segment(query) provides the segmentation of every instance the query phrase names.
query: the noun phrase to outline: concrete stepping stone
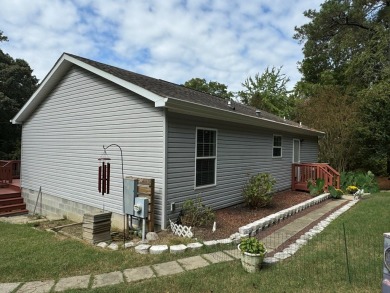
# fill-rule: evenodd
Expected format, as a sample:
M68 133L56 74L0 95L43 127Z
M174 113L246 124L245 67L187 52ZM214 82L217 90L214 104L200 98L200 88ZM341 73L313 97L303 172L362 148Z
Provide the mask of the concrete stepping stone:
M209 265L209 264L206 260L199 256L193 256L195 257L190 257L182 259L177 260L184 268L186 271L204 267Z
M207 260L211 262L212 263L217 263L229 261L233 260L234 259L230 256L222 252L213 252L215 253L203 254L202 257L203 257Z
M168 250L168 246L166 245L154 245L150 247L149 252L151 254L160 254L164 252L167 252Z
M178 244L180 245L174 245L170 246L170 253L182 253L186 251L187 247L187 246L183 244Z
M21 283L0 283L0 292L5 293L10 293L16 289L20 284Z
M202 244L198 242L194 242L196 243L191 243L187 244L187 248L190 249L194 250L199 249L204 246L202 245L204 244Z
M241 257L241 252L237 249L234 249L230 250L224 250L223 252L237 259L240 259Z
M156 272L157 276L173 275L174 274L180 273L184 271L182 267L175 261L171 261L171 262L162 263L160 264L156 264L152 266L153 268Z
M54 291L57 292L63 291L71 289L84 289L88 288L89 283L91 275L85 275L83 276L79 276L63 278L60 279L55 286Z
M128 283L129 282L130 282L142 280L151 278L156 276L150 266L142 266L144 267L139 267L131 269L125 269L123 273Z
M144 244L139 244L141 245L137 245L135 248L135 251L138 253L143 254L147 254L149 253L149 249L151 246L152 245Z
M96 275L95 275L93 283L92 288L95 288L107 286L118 284L123 282L123 276L122 272L118 271L114 272L112 272L104 274Z
M45 293L50 292L55 283L54 280L50 280L46 281L38 281L28 282L23 285L17 292L24 293Z

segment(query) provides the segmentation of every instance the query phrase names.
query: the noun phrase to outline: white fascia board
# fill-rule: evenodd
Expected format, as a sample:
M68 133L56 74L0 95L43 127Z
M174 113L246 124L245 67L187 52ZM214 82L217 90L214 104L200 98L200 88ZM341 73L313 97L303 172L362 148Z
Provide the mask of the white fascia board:
M163 97L134 84L117 77L113 75L81 61L77 59L65 54L65 58L74 64L91 72L103 78L123 87L144 97L155 103L155 107L161 107L165 105L165 101Z
M50 92L54 86L68 69L71 65L70 63L65 61L65 55L63 54L50 71L45 77L37 89L30 98L19 111L10 122L13 124L19 124L23 123L38 106L46 96Z
M46 97L49 93L58 83L72 65L73 64L85 69L120 86L138 94L155 103L155 107L164 107L167 99L162 97L134 84L124 80L81 61L66 54L63 54L44 79L38 88L21 109L10 122L14 124L20 124L24 122Z
M322 137L326 133L319 131L305 128L271 120L261 117L254 117L246 114L238 113L233 110L225 110L202 105L170 98L164 106L173 112L189 115L208 118L256 126L275 130L304 135Z

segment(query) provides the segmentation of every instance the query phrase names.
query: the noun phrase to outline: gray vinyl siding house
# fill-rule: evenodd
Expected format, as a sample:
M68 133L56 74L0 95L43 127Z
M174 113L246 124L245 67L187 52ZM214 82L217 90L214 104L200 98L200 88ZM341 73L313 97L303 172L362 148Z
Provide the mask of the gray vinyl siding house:
M13 119L11 123L22 124L22 156L21 179L22 192L30 212L34 209L39 190L42 192L43 214L63 216L79 221L83 214L103 208L114 213L113 224L120 228L122 219L122 182L120 152L114 148L107 150L112 160L111 193L103 197L99 194L97 186L98 159L103 151L102 146L114 143L122 146L125 176L130 176L155 179L155 221L158 226L165 228L168 220L176 218L184 201L201 195L205 203L215 208L223 208L242 202L241 192L248 175L263 172L270 172L277 180L275 190L289 189L291 185L291 162L317 162L317 140L323 133L267 113L236 103L229 106L227 101L174 84L141 75L69 54L63 54L30 99Z

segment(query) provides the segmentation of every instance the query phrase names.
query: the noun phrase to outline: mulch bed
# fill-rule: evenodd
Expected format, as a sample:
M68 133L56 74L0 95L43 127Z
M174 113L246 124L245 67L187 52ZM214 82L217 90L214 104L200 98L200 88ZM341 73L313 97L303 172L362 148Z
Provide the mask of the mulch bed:
M212 233L212 226L205 228L193 228L194 237L200 240L212 240L228 238L232 234L238 232L239 227L250 223L282 210L300 203L312 198L310 194L305 192L291 191L283 191L275 194L269 206L265 208L261 208L256 210L248 208L244 205L238 205L216 211L216 231ZM298 218L304 216L314 210L326 204L331 198L314 206L308 208L288 218L277 224L270 227L258 234L258 237L262 238L267 236L274 232L284 225L288 224ZM80 225L59 228L60 233L65 232L64 234L71 235L75 238L81 238L82 231ZM157 242L160 244L164 243L164 239L168 242L177 241L170 231L165 230L157 233L161 239ZM51 222L39 224L39 229L44 229L53 228L60 225L69 224L69 221L61 221L57 223ZM313 223L290 240L284 246L288 245L314 226L321 220ZM115 241L119 241L123 233L116 233ZM136 241L141 240L132 236L130 240ZM326 215L323 218L327 217L331 212Z
M384 177L377 177L377 180L379 187L380 190L390 190L390 177L388 176Z

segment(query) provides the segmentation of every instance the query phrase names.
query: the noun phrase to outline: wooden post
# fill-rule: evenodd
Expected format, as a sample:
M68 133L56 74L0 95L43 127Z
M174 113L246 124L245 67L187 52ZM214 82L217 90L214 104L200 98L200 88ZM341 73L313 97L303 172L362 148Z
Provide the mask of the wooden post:
M294 190L295 192L295 166L297 165L293 164L292 165L292 188L291 186L293 192Z

